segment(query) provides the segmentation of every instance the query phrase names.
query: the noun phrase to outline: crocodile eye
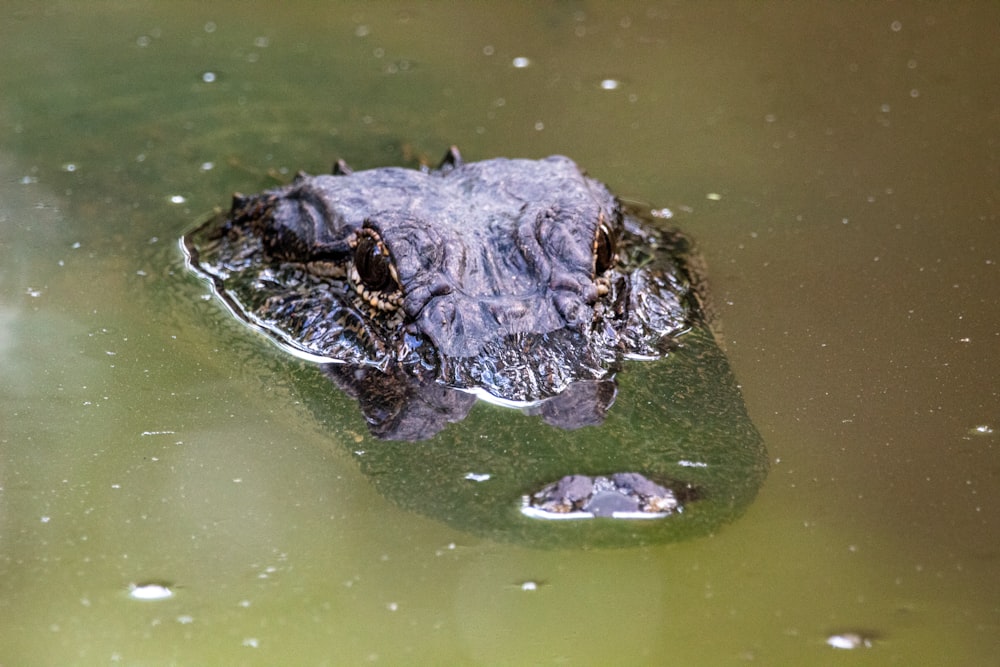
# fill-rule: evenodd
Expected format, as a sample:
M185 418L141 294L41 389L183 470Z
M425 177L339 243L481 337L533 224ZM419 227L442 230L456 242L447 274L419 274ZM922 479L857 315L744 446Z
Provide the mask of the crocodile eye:
M402 305L403 297L397 272L388 249L375 231L364 227L359 232L354 245L354 260L348 271L349 282L357 296L372 308L385 312L396 310Z
M603 274L615 264L616 258L616 245L614 235L603 220L603 215L595 236L593 248L595 277Z
M380 292L389 292L398 288L391 265L391 260L386 249L378 239L369 235L364 235L359 238L355 249L354 264L359 279L368 290Z

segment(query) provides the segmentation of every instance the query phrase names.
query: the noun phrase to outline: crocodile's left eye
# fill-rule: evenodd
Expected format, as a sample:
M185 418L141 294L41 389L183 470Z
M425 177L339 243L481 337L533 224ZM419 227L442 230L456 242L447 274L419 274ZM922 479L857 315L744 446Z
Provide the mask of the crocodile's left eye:
M376 291L389 291L395 288L391 267L391 260L383 245L375 237L365 235L360 238L355 249L354 263L360 280L368 289Z
M616 242L614 234L602 217L596 232L593 247L595 277L603 274L615 264L616 260Z

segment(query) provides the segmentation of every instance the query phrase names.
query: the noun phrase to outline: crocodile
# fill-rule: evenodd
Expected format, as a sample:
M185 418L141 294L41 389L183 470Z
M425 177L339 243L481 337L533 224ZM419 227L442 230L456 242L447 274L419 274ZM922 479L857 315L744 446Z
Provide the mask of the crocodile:
M676 347L685 332L705 321L703 280L688 237L657 219L649 208L621 200L567 157L553 156L538 160L498 158L466 163L453 146L437 168L384 167L356 172L339 160L330 175L298 174L291 183L251 196L236 194L228 211L221 211L182 238L190 267L209 280L230 311L295 355L321 363L329 378L358 399L373 431L384 437L419 439L462 417L476 397L542 414L546 421L568 429L600 422L616 396L615 376L627 359L660 359Z

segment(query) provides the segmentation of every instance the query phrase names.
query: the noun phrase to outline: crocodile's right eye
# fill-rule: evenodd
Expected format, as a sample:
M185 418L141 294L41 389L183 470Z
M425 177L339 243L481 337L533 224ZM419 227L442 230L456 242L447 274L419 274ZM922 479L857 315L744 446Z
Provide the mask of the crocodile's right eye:
M602 218L596 232L593 245L594 265L594 270L595 276L599 276L603 274L614 265L617 259L615 235Z

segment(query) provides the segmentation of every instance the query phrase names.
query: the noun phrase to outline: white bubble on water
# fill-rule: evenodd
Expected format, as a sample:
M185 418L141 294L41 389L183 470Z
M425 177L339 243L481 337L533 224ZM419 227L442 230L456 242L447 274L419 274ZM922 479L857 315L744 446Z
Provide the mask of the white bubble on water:
M172 590L166 585L158 583L147 583L145 584L130 584L129 589L129 597L138 600L160 600L172 598L174 594Z

